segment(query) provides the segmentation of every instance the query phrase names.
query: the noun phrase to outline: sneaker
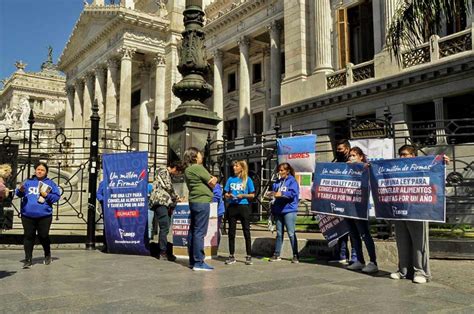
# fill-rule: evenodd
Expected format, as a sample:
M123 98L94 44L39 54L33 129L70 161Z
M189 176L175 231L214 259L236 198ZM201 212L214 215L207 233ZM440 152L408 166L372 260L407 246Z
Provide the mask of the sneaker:
M375 263L371 262L369 262L363 269L362 267L362 272L365 273L369 273L367 274L378 272L378 267Z
M347 267L347 269L352 270L362 270L365 266L365 265L358 261L355 262Z
M427 280L424 276L420 275L416 275L413 280L413 283L422 284L426 283L427 281Z
M231 255L226 259L225 264L228 265L235 264L236 262L236 260L234 256L232 255Z
M27 259L24 261L23 268L24 269L30 269L32 265L32 261L31 259Z
M270 258L270 262L275 262L280 261L282 260L280 256L275 255Z
M211 271L215 268L211 266L203 262L204 263L199 264L195 264L193 268L191 269L194 271Z
M347 259L341 259L337 260L329 260L328 263L333 264L338 264L347 265L348 263Z
M253 265L252 258L251 256L246 256L246 259L245 264L248 265Z
M396 280L404 279L406 277L404 276L399 272L398 271L390 274L390 278Z
M43 260L44 265L50 265L52 261L52 259L51 255L47 255L49 256L45 256L44 262Z
M299 259L297 255L294 255L292 261L291 262L295 264L299 263Z

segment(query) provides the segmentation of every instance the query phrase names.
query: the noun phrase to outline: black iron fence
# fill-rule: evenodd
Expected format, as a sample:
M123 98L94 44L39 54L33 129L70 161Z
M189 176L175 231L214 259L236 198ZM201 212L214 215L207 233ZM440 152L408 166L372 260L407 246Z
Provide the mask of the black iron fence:
M0 162L7 162L13 165L13 174L8 184L12 188L25 180L34 173L33 165L38 161L46 161L49 167L49 176L58 186L61 193L60 199L54 206L52 232L64 235L84 235L88 225L101 230L103 216L101 208L96 207L95 202L92 202L93 209L98 215L90 215L90 188L94 185L89 181L91 165L95 171L100 172L101 158L102 154L124 152L139 150L148 152L149 175L153 179L157 164L165 164L167 160L167 137L159 134L158 118L153 127L153 133L143 133L112 129L93 129L94 122L90 128L64 128L54 129L36 128L33 114L31 110L29 123L31 128L24 130L6 130L0 133ZM1 204L5 212L13 211L15 217L20 217L19 199L15 198L11 201ZM22 228L20 219L14 219L13 229L4 233L14 233ZM99 150L96 159L92 157L95 146ZM97 186L101 177L93 175ZM89 216L95 216L94 221L90 221ZM97 140L92 139L97 132Z
M278 124L271 133L244 137L229 140L225 137L221 140L213 141L209 136L206 148L206 162L210 170L224 183L232 172L231 161L243 158L249 164L250 174L256 184L257 195L253 213L255 222L268 217L269 205L264 195L275 178L277 162L276 155L276 138L285 137L307 134L317 134L316 150L317 162L331 162L334 158L334 153L337 139L345 138L351 140L378 138L387 138L393 141L393 156L397 157L397 149L404 144L411 144L416 147L420 156L446 153L452 160L447 167L446 188L447 195L446 204L447 223L454 229L474 226L474 118L442 120L393 122L389 113L382 120L372 119L359 120L351 117L342 126L336 125L324 128L281 130ZM374 226L378 231L380 237L385 237L391 234L390 227L386 222L379 221ZM309 201L301 200L299 216L313 218Z

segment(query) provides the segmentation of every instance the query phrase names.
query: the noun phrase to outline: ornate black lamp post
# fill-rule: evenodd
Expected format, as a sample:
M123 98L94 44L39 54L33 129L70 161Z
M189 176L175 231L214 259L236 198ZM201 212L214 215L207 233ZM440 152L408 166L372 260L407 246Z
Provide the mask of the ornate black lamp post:
M212 86L205 81L210 69L207 59L204 42L205 38L205 34L203 30L204 17L204 13L202 9L202 0L186 0L186 7L183 13L185 30L182 33L183 38L179 51L179 62L178 69L184 78L173 86L173 92L182 102L175 111L169 114L168 119L164 122L168 124L169 142L169 148L171 152L171 156L181 157L184 149L194 145L202 150L205 146L208 132L217 130L216 126L221 120L215 112L210 111L203 102L212 95Z

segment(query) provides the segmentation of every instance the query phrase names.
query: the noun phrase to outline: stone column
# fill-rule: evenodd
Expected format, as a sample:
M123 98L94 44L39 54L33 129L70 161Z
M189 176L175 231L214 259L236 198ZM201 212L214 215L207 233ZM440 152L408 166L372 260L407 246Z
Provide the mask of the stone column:
M155 145L157 145L158 159L167 159L167 148L166 125L162 121L167 118L166 115L165 105L166 81L166 67L165 56L159 52L154 59L156 67L155 70L155 98L153 123L156 117L158 117L159 126L157 142Z
M95 90L94 99L96 100L99 107L99 115L101 118L100 123L100 127L105 129L106 125L104 112L105 114L105 106L104 101L106 98L106 89L105 82L106 68L104 65L100 65L95 68Z
M438 98L433 100L435 109L435 120L437 120L436 125L436 129L437 143L435 144L446 144L446 136L445 132L444 123L442 122L445 118L444 113L444 103L443 98Z
M213 85L214 90L213 97L213 110L220 118L224 119L224 112L223 79L223 52L217 49L214 53L214 63L213 67L214 77ZM216 133L216 140L222 140L223 132L224 126L223 128L224 123L221 121L218 125L218 129Z
M105 113L105 117L104 122L107 128L117 128L118 124L117 117L117 83L118 79L117 77L119 64L117 59L112 58L107 61L107 83L106 92Z
M83 99L84 85L84 81L81 79L76 79L74 88L75 92L74 97L74 128L82 128L83 122L83 114L82 105Z
M131 123L131 109L132 75L132 59L135 49L128 47L124 47L119 51L122 53L120 75L120 89L119 120L119 128L123 131L130 129Z
M150 123L150 119L147 105L150 99L150 73L151 67L149 63L144 63L140 66L141 82L140 98L139 117L139 138L138 136L139 144L138 146L140 151L149 151L148 144L149 140L148 135L151 130Z
M271 75L272 69L271 71L270 48L266 48L263 53L264 57L264 69L265 77L264 75L265 83L265 100L264 123L264 128L265 126L264 132L267 132L273 129L271 115L269 111L272 105L271 102L271 82L272 80Z
M239 104L238 127L238 136L240 137L245 136L250 134L250 84L249 61L249 54L250 40L245 37L241 37L238 42L240 51L240 57L239 80Z
M65 109L64 129L65 128L70 128L74 127L74 113L73 115L74 110L74 106L75 90L73 85L67 85L66 88L67 95L67 99Z
M315 2L315 67L314 72L332 72L331 45L331 36L332 22L331 13L330 0L320 0Z
M281 82L281 57L280 36L281 26L278 22L274 21L269 25L270 35L270 59L271 77L270 75L271 83L271 107L275 107L280 106L280 102L281 100L280 96Z
M88 72L84 78L84 85L83 108L83 123L82 127L85 128L90 128L90 119L92 112L91 107L92 109L92 103L94 99L94 88L95 80L94 75L92 72Z
M83 127L83 111L84 85L84 79L76 79L75 83L74 106L74 124L73 141L72 139L74 150L72 161L76 164L82 162L83 154L83 138L84 134L82 129Z
M386 43L385 39L397 8L399 0L385 0L382 5L383 7L383 22L384 28L383 26L384 31L382 35L382 43L383 47L386 47Z

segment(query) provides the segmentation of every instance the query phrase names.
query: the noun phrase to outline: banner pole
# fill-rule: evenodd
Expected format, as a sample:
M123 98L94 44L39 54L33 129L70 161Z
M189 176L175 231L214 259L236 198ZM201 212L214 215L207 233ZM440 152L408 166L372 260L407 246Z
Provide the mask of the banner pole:
M88 196L89 194L88 202L87 231L86 249L91 250L95 249L95 245L96 239L95 240L96 214L96 198L97 190L98 150L99 128L100 115L98 115L99 107L96 99L93 104L92 108L91 123L90 154L89 163L89 173Z

